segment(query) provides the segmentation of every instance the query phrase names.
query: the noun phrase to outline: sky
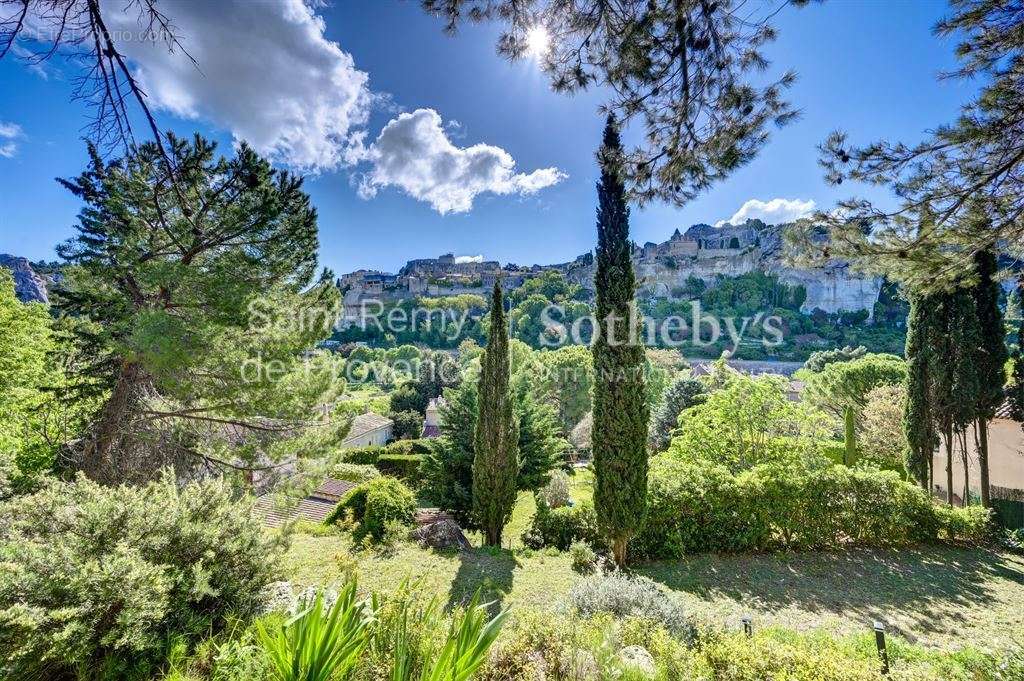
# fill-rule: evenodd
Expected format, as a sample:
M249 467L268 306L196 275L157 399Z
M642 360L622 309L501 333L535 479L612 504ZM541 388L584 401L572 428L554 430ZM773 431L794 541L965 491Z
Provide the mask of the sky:
M185 134L197 131L215 140L226 155L243 138L282 167L306 174L305 186L318 210L322 264L340 273L362 268L395 271L409 259L450 253L523 264L547 264L568 261L594 248L597 169L593 157L602 129L599 89L571 96L553 92L533 59L511 63L496 54L497 24L464 25L454 37L443 34L441 21L422 12L417 2L392 0L337 0L310 8L298 0L162 0L158 4L179 29L181 41L200 68L157 43L137 40L136 18L119 12L124 2L105 0L114 30L152 101L160 127ZM677 227L754 217L783 222L855 194L885 201L878 188L825 185L815 149L833 129L847 130L855 143L885 138L915 142L930 129L953 118L978 85L935 78L953 65L953 42L933 36L932 25L949 10L944 3L927 0L831 0L803 8L786 8L775 17L779 38L768 50L773 74L794 68L800 77L788 97L803 114L797 122L775 132L756 160L681 209L660 204L633 211L630 232L636 242L665 241ZM84 128L92 112L85 103L72 100L74 69L55 61L34 68L10 57L0 61L0 251L34 259L53 259L55 245L73 235L79 202L54 180L78 174L85 166Z

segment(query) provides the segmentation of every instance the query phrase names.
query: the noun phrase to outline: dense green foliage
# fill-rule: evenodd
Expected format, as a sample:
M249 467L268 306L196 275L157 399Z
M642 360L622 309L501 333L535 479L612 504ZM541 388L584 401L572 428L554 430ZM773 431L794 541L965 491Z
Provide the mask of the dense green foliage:
M592 390L594 378L591 350L585 346L570 345L539 353L538 360L541 369L539 377L543 391L556 406L563 434L568 434L590 410L592 406Z
M331 513L323 522L328 525L351 519L356 525L353 536L357 541L367 538L375 542L382 542L391 523L411 524L416 506L415 496L410 489L399 480L384 474L362 483L345 494Z
M419 438L423 431L424 416L417 411L409 410L394 412L389 415L394 423L393 430L394 437L399 440L412 439Z
M528 529L524 531L522 538L525 545L534 549L553 547L563 551L568 550L573 543L583 541L594 547L602 547L604 543L597 522L597 518L593 504L588 500L569 506L549 507L542 497L538 496L537 503L537 510Z
M46 356L55 348L50 319L44 306L37 304L22 304L15 296L13 277L7 269L0 268L0 382L0 500L17 488L24 488L31 483L31 477L53 465L53 447L46 441L41 411L47 400L43 389L54 386L57 377Z
M958 509L935 505L923 490L902 480L896 473L838 465L811 467L773 463L759 465L735 474L726 467L695 463L664 455L653 459L649 494L650 504L648 522L630 546L633 551L648 558L677 558L689 553L713 551L765 551L781 549L837 549L851 544L894 545L931 541L941 537L978 541L988 536L989 512L977 507Z
M650 431L649 435L652 453L663 451L667 448L678 425L680 415L686 410L703 402L706 396L706 389L700 381L687 376L679 378L666 390L660 403L651 420Z
M680 414L678 435L672 440L668 451L672 456L724 466L731 470L739 471L761 463L783 460L799 461L803 458L822 454L827 436L827 429L823 417L803 403L790 401L787 396L787 382L779 376L767 375L753 377L742 374L723 365L719 366L722 385L708 393L705 400Z
M867 352L866 348L862 346L857 347L845 346L845 347L813 352L804 363L804 368L813 372L820 372L829 364L837 362L845 362L863 357Z
M124 678L159 665L171 639L193 640L224 627L229 617L249 618L262 609L265 587L277 577L277 545L266 537L248 502L233 501L228 485L214 481L178 486L171 476L137 487L102 487L80 476L75 482L55 482L30 495L17 497L0 505L0 656L15 678L55 678L67 673L83 678Z
M906 471L925 489L930 489L933 464L932 453L938 441L931 404L931 366L934 362L930 342L933 309L930 297L922 294L911 295L906 346L906 355L908 366L907 392L903 425L908 446L905 463Z
M502 530L510 518L515 503L520 462L519 455L519 423L516 417L514 399L510 384L510 360L508 342L508 332L500 283L496 283L493 290L487 346L481 359L481 369L478 383L477 410L474 438L474 455L472 467L472 501L473 513L484 534L487 545L500 547Z
M646 442L649 414L644 385L644 352L634 300L636 281L633 268L629 235L629 209L626 204L622 172L622 148L616 122L609 116L599 156L602 175L598 184L596 297L597 339L593 346L594 382L592 447L596 477L594 499L599 523L610 543L617 564L625 563L627 540L642 526L645 513L648 459Z

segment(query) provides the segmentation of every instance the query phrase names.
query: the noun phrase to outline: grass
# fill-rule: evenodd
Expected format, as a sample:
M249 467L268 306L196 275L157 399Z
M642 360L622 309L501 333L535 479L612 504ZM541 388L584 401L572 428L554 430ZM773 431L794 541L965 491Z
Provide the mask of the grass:
M874 620L884 621L892 632L928 647L957 648L968 645L993 650L1024 644L1024 556L968 547L936 545L886 550L852 549L844 552L759 555L706 555L637 565L633 570L658 582L699 619L738 629L742 617L752 615L756 627L779 626L802 631L823 631L836 634L868 632ZM408 576L420 580L424 589L443 595L449 604L465 604L479 586L484 599L510 605L515 610L553 611L564 608L565 596L580 576L572 571L568 554L524 551L518 539L535 509L532 495L522 494L505 533L508 550L478 549L462 554L427 551L405 542L389 555L354 550L347 534L297 534L286 557L286 578L298 584L321 585L342 580L347 572L358 572L363 590L390 590ZM579 500L589 494L593 475L583 470L573 477L573 497Z

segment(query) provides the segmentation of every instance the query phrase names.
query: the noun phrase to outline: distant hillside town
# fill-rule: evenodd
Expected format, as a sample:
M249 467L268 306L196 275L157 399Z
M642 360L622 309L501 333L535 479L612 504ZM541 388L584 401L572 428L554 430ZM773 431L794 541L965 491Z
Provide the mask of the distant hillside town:
M809 314L817 308L827 313L868 311L869 320L883 285L882 279L853 272L846 263L837 261L823 267L806 269L787 267L782 259L782 233L787 225L768 225L759 220L749 220L742 224L717 226L697 223L681 233L678 228L666 242L634 245L633 257L642 296L671 299L694 277L712 285L720 276L733 277L757 271L777 276L780 282L805 288L807 296L800 310ZM436 297L488 291L499 277L505 289L519 288L525 280L549 270L561 271L570 280L589 290L593 289L594 255L588 252L567 263L526 267L489 260L460 258L449 252L436 258L421 258L408 261L396 274L362 269L342 276L337 283L344 294L346 320L356 320L366 300L395 301L412 297Z

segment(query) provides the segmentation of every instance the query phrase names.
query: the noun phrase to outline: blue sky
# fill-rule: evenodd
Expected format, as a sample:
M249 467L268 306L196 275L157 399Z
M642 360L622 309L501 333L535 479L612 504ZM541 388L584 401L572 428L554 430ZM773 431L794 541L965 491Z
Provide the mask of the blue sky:
M570 96L553 93L532 60L511 64L494 54L496 25L465 26L455 38L442 34L440 22L422 13L415 2L344 0L316 10L324 22L323 37L302 33L283 37L274 25L257 23L270 5L229 20L199 10L184 23L198 35L207 21L223 31L194 52L205 75L186 75L169 85L161 80L162 70L139 52L136 57L149 71L150 90L161 91L160 125L183 133L197 130L220 141L222 151L230 154L233 132L248 131L273 147L280 163L316 167L305 184L319 212L322 263L340 273L362 267L395 270L408 259L450 252L522 264L562 262L593 248L596 168L592 156L600 138L599 91ZM665 240L676 227L731 218L748 199L810 201L823 208L854 192L880 198L861 187L828 188L822 180L815 147L834 128L848 129L854 142L884 137L914 141L926 130L952 118L977 85L935 80L936 73L953 65L952 43L934 38L930 28L946 10L945 3L835 0L799 10L788 8L778 15L779 40L769 49L776 71L792 67L800 74L790 99L804 113L800 121L776 133L757 160L682 209L656 205L633 213L632 234L637 242ZM70 101L72 72L52 63L43 75L10 58L0 63L0 252L51 259L54 245L71 235L79 203L53 180L84 168L83 128L91 112L84 103ZM366 131L363 148L368 149L390 120L392 137L375 148L397 153L411 128L396 124L403 111L420 133L430 133L461 149L484 143L487 159L513 158L515 165L488 191L469 196L471 209L459 212L458 197L426 195L404 169L365 161L353 166L337 158L324 162L324 139L295 153L280 141L277 112L299 108L307 118L324 117L328 131L340 125L331 109L348 86L374 101L356 106L348 132ZM326 63L346 80L338 89L310 75ZM306 125L298 132L304 145L324 128ZM284 85L286 95L278 87L246 88L246 79ZM259 49L258 39L283 46L277 55ZM321 43L308 64L306 38ZM440 131L430 129L430 109L442 123Z

